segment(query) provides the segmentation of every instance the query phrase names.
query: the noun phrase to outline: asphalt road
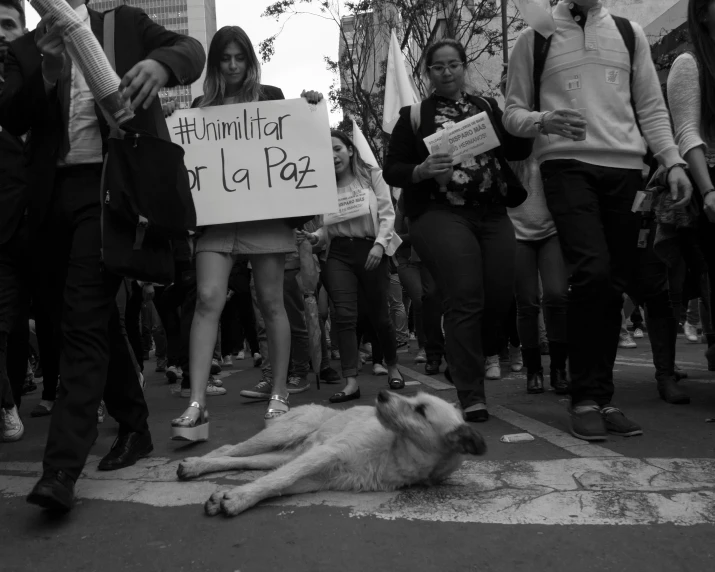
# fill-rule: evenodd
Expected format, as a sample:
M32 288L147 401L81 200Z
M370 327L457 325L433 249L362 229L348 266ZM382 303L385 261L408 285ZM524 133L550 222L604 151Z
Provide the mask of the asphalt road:
M670 406L658 400L647 338L634 350L620 350L616 369L617 405L644 427L645 435L628 439L615 437L597 445L584 444L567 435L565 402L553 393L526 395L524 374L512 374L504 363L502 380L487 382L491 421L479 426L490 448L486 456L472 459L442 487L375 494L326 493L288 497L265 503L235 518L205 517L201 504L212 492L254 479L257 472L213 475L189 484L175 481L176 464L184 457L202 455L222 445L243 440L261 429L264 403L247 403L237 393L258 380L260 373L245 360L221 373L228 395L210 399L211 442L187 446L169 440L169 421L183 410L186 401L173 396L161 375L153 373L154 362L147 362L147 394L155 450L152 457L119 472L97 473L95 464L113 443L117 427L109 417L103 425L82 479L77 483L78 505L67 516L51 517L23 501L38 475L49 418L24 418L27 436L19 443L0 444L0 571L166 571L404 571L710 571L715 569L715 423L705 423L715 415L715 373L707 372L702 345L687 344L680 338L678 360L691 376L682 383L693 399L689 406ZM452 401L456 397L441 375L427 378L413 362L413 353L401 353L399 359L412 383L405 392L430 391ZM310 402L324 403L339 386L324 385L291 398L293 406ZM366 365L359 404L370 404L387 380L370 376ZM536 436L533 442L511 444L499 442L501 436L525 431ZM40 391L26 397L21 410L28 413L38 400Z

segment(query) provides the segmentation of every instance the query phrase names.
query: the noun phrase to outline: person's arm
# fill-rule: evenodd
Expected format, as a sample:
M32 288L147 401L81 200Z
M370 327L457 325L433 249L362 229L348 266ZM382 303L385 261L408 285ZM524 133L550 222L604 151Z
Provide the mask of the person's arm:
M705 155L706 144L702 138L700 129L701 121L701 96L698 64L691 54L686 53L679 56L674 62L668 77L667 88L667 95L674 126L675 140L681 154L689 165L691 175L699 191L703 194L714 188L710 175ZM715 220L715 193L711 192L705 196L705 211L710 220Z
M517 39L511 55L508 69L507 78L505 109L502 119L505 131L515 136L530 138L536 137L539 133L536 125L542 114L538 111L533 111L534 100L533 66L534 30L528 27Z
M504 127L503 122L503 113L495 99L485 97L485 99L490 105L495 122L494 128L501 134L503 150L505 159L509 161L520 161L525 160L531 155L533 147L533 138L528 138L511 135Z
M378 211L378 229L375 229L377 234L375 244L382 246L384 251L386 251L394 235L395 225L395 213L390 194L390 189L384 179L381 171L375 169L372 176L372 185L377 199Z
M636 38L636 46L632 74L632 95L639 121L644 137L659 163L668 168L684 162L674 141L669 113L665 103L655 67L651 58L650 46L643 30L638 24L632 23Z

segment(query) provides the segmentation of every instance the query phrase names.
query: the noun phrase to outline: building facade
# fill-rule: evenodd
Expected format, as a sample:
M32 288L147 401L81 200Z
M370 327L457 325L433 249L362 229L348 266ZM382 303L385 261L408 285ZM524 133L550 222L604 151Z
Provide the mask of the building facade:
M134 6L142 9L155 21L169 30L190 36L201 42L206 52L217 28L215 0L93 0L89 6L95 10L102 12L124 5ZM194 98L203 94L203 88L204 72L199 80L191 86L181 86L163 90L160 95L165 99L170 98L175 100L180 108L186 108L190 106Z

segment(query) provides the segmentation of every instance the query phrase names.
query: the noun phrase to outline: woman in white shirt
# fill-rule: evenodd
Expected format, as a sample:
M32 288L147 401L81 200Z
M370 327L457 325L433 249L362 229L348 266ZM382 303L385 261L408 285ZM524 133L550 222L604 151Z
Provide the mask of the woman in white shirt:
M330 398L331 403L339 403L360 398L360 391L357 380L359 360L356 330L358 314L358 294L361 289L366 301L368 314L378 336L388 370L388 384L392 390L404 389L404 381L397 367L395 331L388 310L388 294L389 286L388 257L393 255L400 241L394 232L395 215L388 186L384 181L380 170L370 168L361 158L349 137L340 131L331 131L335 169L339 195L365 196L370 206L370 213L324 226L315 233L301 233L312 245L327 244L329 251L324 273L326 287L335 307L334 329L337 333L343 376L346 380L345 388Z

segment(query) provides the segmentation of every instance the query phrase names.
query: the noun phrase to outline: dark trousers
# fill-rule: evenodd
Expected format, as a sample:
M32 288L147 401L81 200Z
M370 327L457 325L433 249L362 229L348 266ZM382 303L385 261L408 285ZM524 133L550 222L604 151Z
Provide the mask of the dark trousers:
M389 279L388 259L384 256L376 270L368 271L364 268L369 253L374 243L373 240L336 237L332 241L325 269L325 279L326 287L335 307L335 322L332 327L337 334L341 357L342 373L345 378L358 376L359 361L356 332L358 317L358 298L361 293L364 297L366 310L371 324L375 331L387 365L391 366L397 363L395 331L389 315L388 301Z
M155 306L165 330L167 342L167 358L169 366L178 366L183 368L188 365L188 354L190 327L195 305L195 270L191 261L175 260L175 282L165 288L156 288ZM188 369L184 369L187 376L188 376ZM184 313L184 305L188 307ZM187 312L189 317L184 317Z
M601 167L573 160L555 160L543 163L541 167L547 203L556 224L563 254L570 274L570 291L568 305L568 331L580 333L569 337L569 362L572 385L572 402L593 401L602 406L610 403L614 393L613 370L621 324L623 294L627 292L644 301L651 317L665 320L672 317L666 283L667 277L664 265L653 257L640 254L637 246L641 217L631 211L635 195L642 185L642 171Z
M495 205L476 209L445 208L429 210L411 222L410 235L415 249L435 280L442 295L445 313L445 326L447 357L460 402L465 408L478 403L486 403L484 384L484 356L498 354L506 339L505 326L514 294L514 274L515 240L513 227L504 207Z
M0 247L0 407L10 409L15 405L20 406L22 391L27 369L29 335L28 254L27 249L28 231L26 223L23 218L11 239Z
M143 302L143 294L142 289L135 280L131 280L129 286L125 309L125 324L126 334L134 354L138 366L140 371L144 372L144 349L143 338L141 328L141 318Z
M261 353L257 334L255 314L250 290L245 292L238 292L235 294L237 307L238 319L236 330L237 351L243 350L244 340L248 342L251 354Z
M43 232L38 238L36 253L39 259L37 279L48 285L48 301L61 311L62 346L60 360L61 391L53 409L44 459L44 470L62 470L75 480L79 477L97 433L97 408L104 394L108 412L118 421L120 433L133 432L148 433L148 411L121 328L115 297L122 278L102 270L100 256L101 243L99 190L101 166L60 168L56 177L52 201Z
M519 336L523 347L527 349L535 349L539 347L539 314L543 308L549 342L568 343L567 322L568 294L568 275L557 234L545 239L533 241L517 241L516 254L516 295L518 311ZM541 278L543 290L543 301L539 295L539 278Z

